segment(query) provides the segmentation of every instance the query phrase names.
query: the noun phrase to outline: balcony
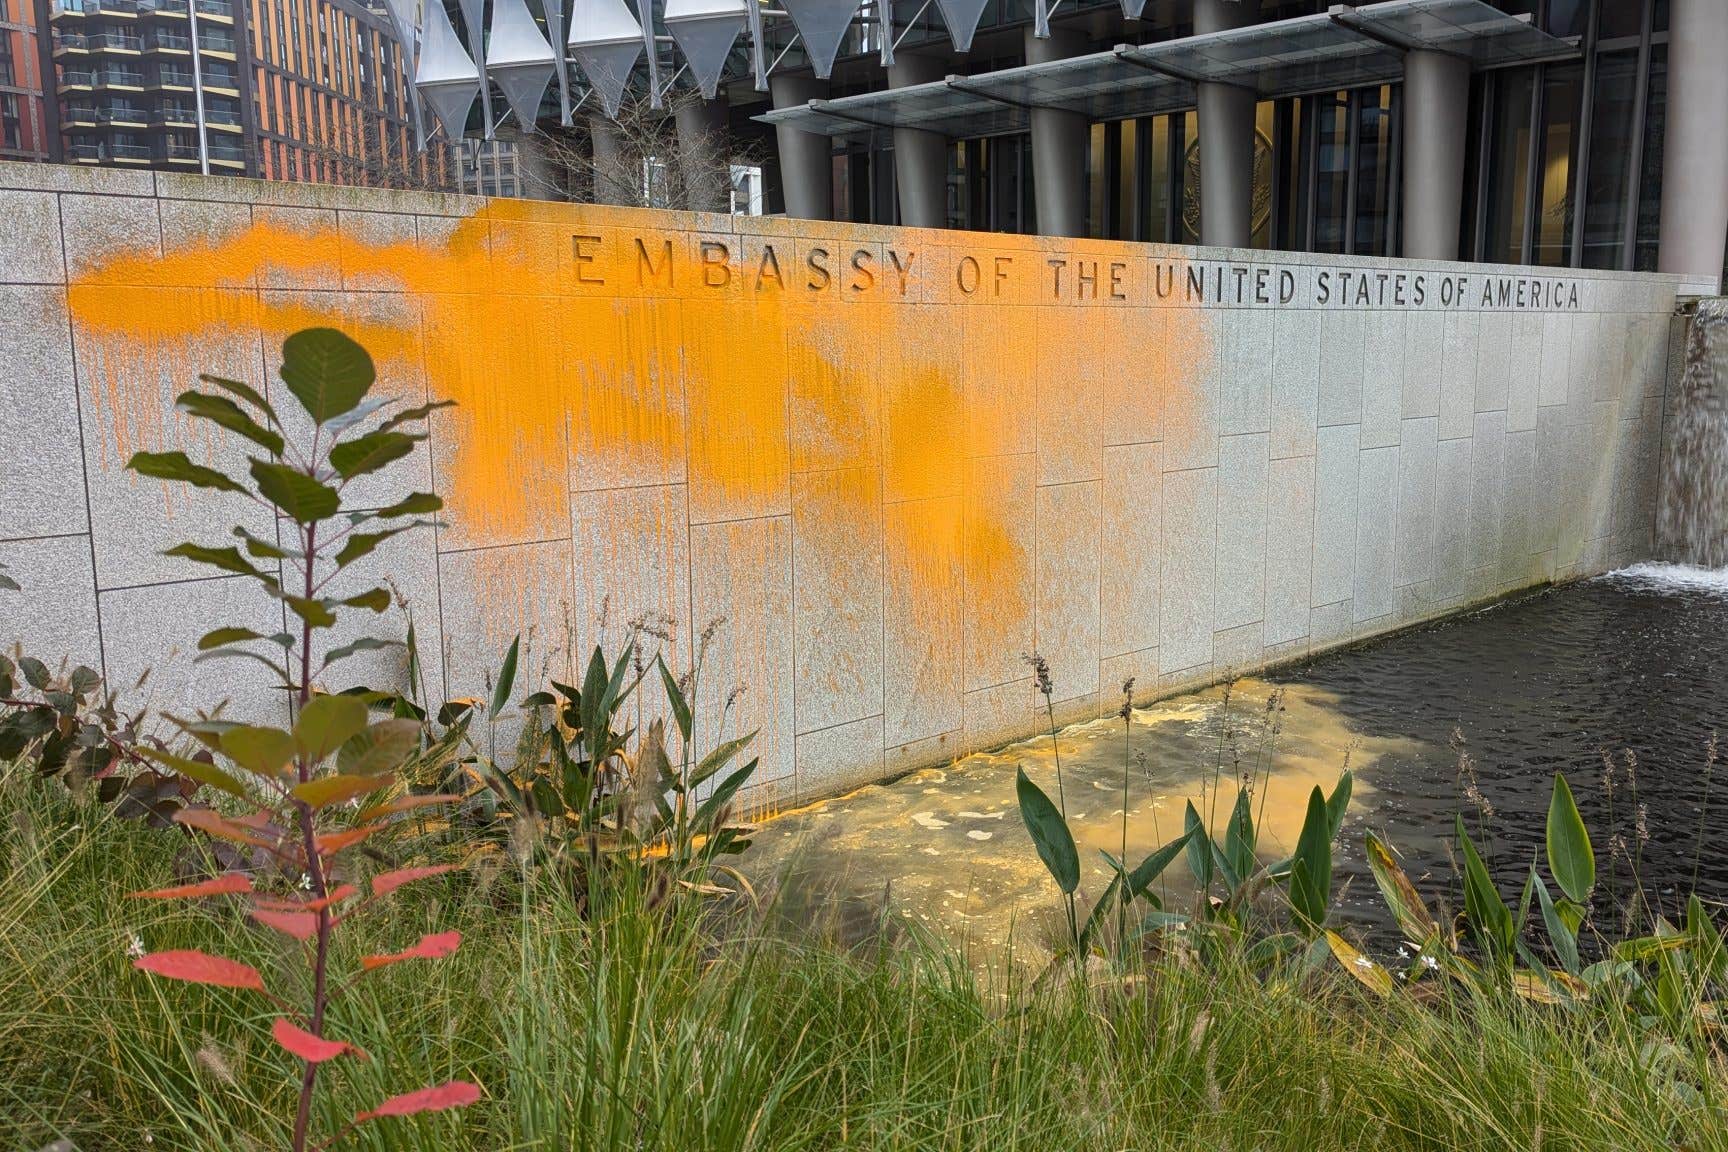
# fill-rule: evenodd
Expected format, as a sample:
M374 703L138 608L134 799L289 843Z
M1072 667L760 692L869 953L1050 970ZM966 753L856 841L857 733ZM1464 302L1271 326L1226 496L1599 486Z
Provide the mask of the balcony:
M59 75L59 88L63 91L69 88L91 88L94 83L94 74L91 70L83 69L62 69Z
M111 105L97 110L96 119L100 124L142 127L148 123L149 113L144 109L138 107L125 105Z
M151 149L147 145L124 143L114 143L107 146L108 158L118 161L131 162L148 162L153 158Z
M163 144L163 158L170 161L198 163L200 158L198 147L194 144L190 144L170 141Z
M195 108L169 105L160 109L153 114L150 122L152 126L161 128L196 129L197 117Z
M162 66L158 68L154 86L163 87L181 88L191 91L194 87L194 78L191 69L186 69Z
M65 105L62 112L62 121L64 127L94 127L97 122L97 113L92 107L81 105Z
M191 37L184 33L162 28L156 28L151 35L145 38L144 45L146 51L158 51L188 53L191 47Z
M207 107L205 115L206 124L210 126L239 128L243 126L242 117L238 111L226 109Z
M88 49L88 38L84 33L64 31L57 31L53 38L53 54L58 58L64 54L77 53L85 53Z
M95 71L92 85L97 89L142 89L145 83L143 72L116 69Z
M230 21L232 20L232 6L230 0L195 0L197 13L201 16L207 16Z
M138 0L138 5L140 12L146 15L160 15L168 17L184 17L188 11L187 0Z
M201 32L199 39L199 46L202 51L227 54L231 55L235 53L236 47L234 38L230 35L216 34Z
M137 16L139 9L137 0L85 0L85 12L92 14L97 14L131 19Z
M143 50L144 43L142 37L134 33L107 31L87 36L87 42L90 49L131 53L136 54Z
M95 143L83 142L74 142L66 145L65 151L68 158L74 161L89 163L99 162L101 158L101 146Z

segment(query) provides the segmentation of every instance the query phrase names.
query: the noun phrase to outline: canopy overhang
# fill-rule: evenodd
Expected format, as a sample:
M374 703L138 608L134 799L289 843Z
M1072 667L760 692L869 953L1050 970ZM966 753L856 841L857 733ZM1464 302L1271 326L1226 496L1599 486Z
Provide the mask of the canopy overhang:
M1251 89L1264 100L1400 81L1406 51L1431 50L1461 56L1480 69L1575 56L1576 43L1546 34L1527 18L1503 13L1481 0L1385 0L1361 7L1336 4L1328 12L1144 45L1126 45L1104 52L782 108L757 115L756 120L836 137L866 136L882 129L913 128L961 139L1026 132L1033 109L1071 111L1095 121L1124 119L1194 108L1198 82L1225 83Z

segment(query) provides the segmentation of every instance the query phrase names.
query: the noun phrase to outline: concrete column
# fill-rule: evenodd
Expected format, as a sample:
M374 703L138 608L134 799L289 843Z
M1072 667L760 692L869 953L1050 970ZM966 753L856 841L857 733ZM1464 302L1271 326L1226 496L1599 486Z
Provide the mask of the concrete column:
M901 224L914 227L943 228L946 222L947 137L920 129L895 128L893 132L896 180ZM946 62L935 57L905 53L897 55L895 63L888 70L889 87L898 88L942 79L946 72Z
M780 178L787 217L824 220L832 219L832 146L830 137L781 124L775 126ZM810 76L770 74L769 81L773 105L777 109L799 106L826 95L827 83Z
M1086 235L1085 205L1081 175L1085 171L1088 122L1084 115L1059 109L1033 108L1030 119L1037 233L1075 238ZM1038 39L1029 26L1025 32L1025 54L1028 65L1082 55L1088 47L1085 35L1069 28L1053 28L1049 39Z
M636 189L640 179L632 180L620 130L608 117L596 114L588 117L592 153L591 158L593 173L593 198L595 203L639 206L641 198Z
M723 212L728 211L730 183L730 153L728 131L728 104L723 94L710 101L693 92L678 101L674 110L675 131L678 144L678 159L684 195L680 206L694 211Z
M1725 239L1728 235L1728 133L1723 124L1724 109L1728 109L1728 4L1720 0L1671 0L1667 95L1658 266L1661 272L1677 273L1718 283L1722 275Z
M1470 66L1466 59L1435 51L1409 51L1405 57L1402 205L1403 256L1414 259L1451 261L1459 258L1460 219L1464 180L1466 121L1468 113Z
M1197 85L1202 241L1206 245L1246 247L1251 239L1252 185L1256 92L1232 85L1207 82ZM1257 23L1259 16L1259 0L1194 0L1194 33L1201 34Z

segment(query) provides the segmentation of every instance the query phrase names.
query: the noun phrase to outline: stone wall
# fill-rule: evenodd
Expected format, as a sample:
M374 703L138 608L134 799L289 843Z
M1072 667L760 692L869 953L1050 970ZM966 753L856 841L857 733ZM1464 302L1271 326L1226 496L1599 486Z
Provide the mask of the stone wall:
M421 638L429 697L478 694L514 634L527 637L526 669L563 678L597 641L616 648L630 620L650 620L680 670L705 646L700 738L759 727L761 801L784 803L1024 735L1036 720L1025 651L1049 658L1063 719L1112 710L1129 675L1142 699L1413 623L1529 584L1599 572L1650 553L1673 278L1058 240L667 213L0 164L0 556L26 590L0 599L0 638L100 667L116 685L152 673L135 697L181 713L228 698L236 715L268 714L284 705L232 662L192 663L195 638L219 619L277 631L281 609L252 586L160 554L182 538L221 543L235 521L269 533L269 518L234 500L193 498L122 470L131 450L172 447L231 464L241 453L172 413L173 396L206 370L271 388L281 337L311 323L342 326L373 350L390 394L458 400L435 420L431 442L360 498L377 506L408 490L435 488L449 501L444 527L416 533L382 552ZM400 680L399 652L351 664L348 681Z

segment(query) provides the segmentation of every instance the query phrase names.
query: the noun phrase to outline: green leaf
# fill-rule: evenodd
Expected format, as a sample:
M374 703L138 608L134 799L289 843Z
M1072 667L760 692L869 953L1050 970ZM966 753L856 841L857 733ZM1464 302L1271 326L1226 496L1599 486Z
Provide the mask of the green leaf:
M1325 920L1331 889L1331 826L1327 800L1317 785L1311 792L1305 817L1294 852L1289 887L1291 903L1299 918L1312 930L1318 930Z
M403 433L390 431L377 431L350 441L341 442L330 448L329 463L345 480L377 471L410 453L419 439Z
M232 530L233 534L245 541L247 554L257 558L277 560L295 558L300 554L283 548L276 543L253 535L243 527L236 526Z
M722 743L709 752L693 769L687 783L689 788L695 788L720 771L740 751L756 737L757 729Z
M1184 829L1187 840L1186 849L1189 868L1202 892L1210 887L1214 871L1214 846L1193 803L1188 801L1184 815Z
M321 599L290 595L282 597L289 609L310 628L328 628L335 623L336 618L331 609L331 602Z
M496 718L507 707L513 686L517 668L519 653L520 635L513 639L507 651L493 692L489 709L489 718Z
M1145 893L1149 887L1187 845L1193 833L1185 833L1146 857L1129 875L1129 887L1128 898L1132 900Z
M376 613L382 613L389 608L391 601L389 591L381 586L344 599L340 603L344 606L369 609Z
M1329 829L1329 839L1336 839L1347 811L1350 799L1353 792L1353 773L1347 770L1342 773L1338 782L1326 803Z
M444 507L442 499L436 494L415 492L409 495L396 503L377 510L374 515L379 518L390 518L408 515L423 515L435 513Z
M418 747L422 731L420 723L405 719L390 719L370 725L344 743L338 751L336 765L342 774L367 776L399 767Z
M241 627L225 627L210 631L200 638L197 645L199 650L203 651L245 641L268 639L264 635L253 630Z
M201 784L213 787L243 799L251 799L250 792L232 776L209 762L175 755L140 745L134 749L143 757L169 770L180 774Z
M363 400L375 380L375 365L366 350L349 337L335 329L322 327L306 329L292 334L284 342L280 374L285 384L317 425L351 410Z
M401 641L368 637L360 637L348 643L329 650L320 666L320 671L339 661L363 651L378 650L400 646Z
M384 407L395 402L393 397L373 397L365 400L349 411L328 421L325 429L336 436L340 436L349 428L366 419Z
M274 424L280 424L277 414L267 400L253 388L245 383L209 374L200 374L199 379L203 382L219 387L244 400L258 409Z
M240 435L262 447L273 456L280 456L284 449L284 439L278 432L262 427L235 403L227 398L188 390L177 398L176 405L184 412L209 421Z
M656 663L659 670L666 695L683 740L687 743L691 737L692 715L690 704L666 665L662 655L656 655Z
M694 816L693 827L698 833L707 830L717 818L721 810L757 768L759 760L752 759L723 780L715 789L697 808Z
M408 530L416 525L406 525L371 533L350 533L345 539L342 547L335 556L335 563L338 569L344 568L375 550L379 545L392 537Z
M293 758L296 748L294 738L285 731L269 727L240 725L221 731L218 740L221 751L236 763L255 774L268 777L278 776Z
M1550 940L1565 970L1574 975L1580 974L1580 959L1576 935L1563 919L1556 908L1545 883L1532 867L1531 873L1540 910Z
M1256 837L1252 819L1251 800L1248 788L1239 788L1237 800L1230 815L1224 838L1223 855L1229 871L1238 883L1254 874L1256 863Z
M250 472L262 497L298 524L307 524L333 516L341 505L336 490L291 467L253 459L250 465Z
M1110 908L1119 904L1118 897L1124 877L1120 862L1104 853L1114 870L1111 881L1092 909L1080 933L1078 947L1083 954L1088 950L1092 937L1105 920L1105 915Z
M1044 792L1019 768L1017 772L1016 787L1021 815L1040 857L1059 888L1066 895L1073 895L1079 882L1079 861L1075 843L1062 815Z
M277 582L276 577L252 565L240 553L237 547L216 548L189 543L182 543L166 550L163 555L184 558L231 573L245 575L272 584Z
M1590 838L1575 803L1570 787L1562 774L1556 772L1546 824L1546 849L1550 870L1563 893L1574 902L1585 903L1594 884L1595 866Z
M301 751L311 763L318 764L366 727L368 716L366 704L359 698L343 695L319 695L308 702L302 709L294 727L294 738Z
M409 422L427 418L433 411L456 406L456 400L440 400L400 411L381 424L380 430L387 431Z
M198 487L251 495L243 485L215 469L193 463L183 451L165 452L135 452L128 462L127 468L147 477L188 483Z
M1466 921L1478 942L1496 963L1510 963L1514 951L1514 926L1511 912L1500 897L1487 868L1466 832L1461 815L1456 818L1455 828L1465 862L1464 888Z
M51 673L43 662L33 657L21 656L18 662L19 668L28 684L39 691L47 689L52 680Z
M388 786L391 782L388 775L355 776L339 774L331 774L297 785L290 790L296 798L317 809L333 804L346 802Z

